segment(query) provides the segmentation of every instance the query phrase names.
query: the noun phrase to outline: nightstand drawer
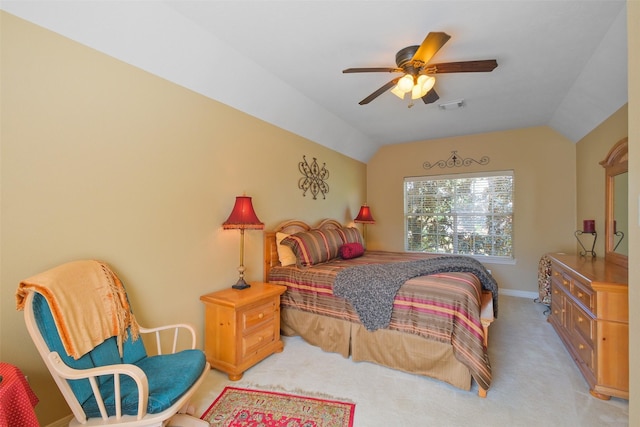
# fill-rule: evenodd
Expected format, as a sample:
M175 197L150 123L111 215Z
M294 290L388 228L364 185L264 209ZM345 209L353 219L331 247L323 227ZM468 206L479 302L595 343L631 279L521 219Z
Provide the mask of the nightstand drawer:
M242 358L246 357L255 353L262 349L267 345L273 342L278 338L275 332L275 322L269 322L262 328L242 338Z
M230 288L204 295L200 297L206 307L205 318L205 354L212 367L227 373L230 380L236 381L242 378L244 371L270 355L283 350L283 343L280 337L280 297L287 287L265 283L252 283L250 287L242 290Z
M253 329L258 328L262 325L268 322L272 322L275 316L277 309L276 302L273 300L252 309L249 309L242 313L242 320L241 320L244 333L250 333Z

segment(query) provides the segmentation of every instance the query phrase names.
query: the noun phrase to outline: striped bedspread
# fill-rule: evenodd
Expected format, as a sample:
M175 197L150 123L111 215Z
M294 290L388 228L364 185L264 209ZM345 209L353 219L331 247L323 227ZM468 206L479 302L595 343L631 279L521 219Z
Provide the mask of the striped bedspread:
M488 391L491 381L491 368L487 352L483 342L483 331L480 319L480 311L482 286L477 277L469 273L452 272L417 277L406 281L395 296L389 329L419 335L423 337L452 345L456 358L468 367L472 376L481 387ZM333 295L332 286L337 273L342 269L356 265L375 264L423 259L435 255L367 251L363 257L347 260L337 259L311 267L299 268L295 266L271 268L269 282L287 286L287 291L282 295L281 306L360 323L358 315L348 301Z

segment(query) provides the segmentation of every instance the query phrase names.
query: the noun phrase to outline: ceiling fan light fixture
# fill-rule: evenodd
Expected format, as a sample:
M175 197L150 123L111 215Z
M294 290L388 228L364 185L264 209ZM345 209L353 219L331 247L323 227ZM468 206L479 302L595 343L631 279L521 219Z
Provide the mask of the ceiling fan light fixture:
M433 88L435 84L436 79L432 76L423 75L420 77L426 77L423 84L422 85L423 96Z
M433 87L435 83L435 78L431 76L424 75L420 75L417 80L416 84L412 90L412 99L416 99L424 97Z
M407 74L401 78L398 82L396 87L404 93L411 91L414 86L414 79L412 75L408 74Z
M424 96L422 93L421 86L417 84L413 87L413 88L411 92L411 98L415 100ZM426 94L426 92L423 93Z
M397 96L399 98L404 100L405 92L401 90L398 86L399 85L395 85L391 90L390 92Z

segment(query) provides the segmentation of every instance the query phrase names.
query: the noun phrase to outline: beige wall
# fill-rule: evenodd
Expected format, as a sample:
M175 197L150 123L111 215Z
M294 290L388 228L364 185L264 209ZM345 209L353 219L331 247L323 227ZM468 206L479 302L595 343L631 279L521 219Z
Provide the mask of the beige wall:
M404 250L403 229L403 177L504 170L514 170L514 248L516 263L512 265L500 264L488 265L503 290L518 292L537 292L537 271L539 259L544 253L552 251L574 251L575 209L576 203L575 144L547 127L530 128L386 146L378 151L368 165L368 201L377 223L367 229L369 246L376 248L394 250ZM474 164L468 167L440 168L436 166L426 171L422 166L425 161L432 163L449 158L453 149L463 158L479 159L487 155L491 161L485 166Z
M14 308L14 293L19 280L58 263L77 258L99 258L111 263L126 282L139 318L149 326L180 320L194 323L202 337L202 309L198 296L231 285L237 277L239 235L234 231L222 231L220 224L227 218L235 196L244 192L253 197L257 213L269 228L284 219L333 217L349 222L364 199L366 180L363 164L15 18L0 11L2 74L0 78L0 360L21 366L41 399L37 411L43 426L69 413L26 333L21 314ZM425 174L422 163L447 158L454 149L465 157L490 156L489 169L514 169L516 173L516 265L491 265L503 288L535 292L538 256L549 250L575 251L573 230L589 211L601 212L598 199L580 195L586 186L576 184L576 174L582 175L582 145L590 144L591 134L575 146L548 128L541 127L384 147L368 164L368 200L378 224L367 227L369 243L374 248L402 249L402 177ZM640 122L629 121L630 179L630 330L640 331L640 316L633 307L640 305L640 269L634 261L640 256L640 229L637 222L640 191ZM297 187L297 163L304 155L328 163L331 189L325 201L303 197ZM640 76L640 1L628 1L629 76ZM246 237L247 277L252 280L261 278L261 233L248 231ZM640 372L633 363L630 367L631 385L630 425L640 424ZM636 79L629 82L629 116L640 117L640 82ZM630 361L640 357L640 335L630 333ZM622 119L617 113L602 126ZM603 184L595 171L586 175ZM476 171L482 168L466 168L459 172Z
M629 202L629 216L630 220L629 237L629 277L630 355L629 360L633 361L630 365L630 387L629 426L635 426L640 425L640 366L636 361L640 360L640 312L635 308L640 306L640 240L640 213L639 209L640 197L640 123L638 119L640 115L640 68L640 0L628 1L628 12L627 17L629 62L628 66L629 86L629 102L628 113L633 119L629 121Z
M239 262L239 232L221 230L237 195L251 195L258 215L268 228L290 217L313 221L327 216L349 222L363 201L366 187L366 165L149 74L0 11L2 44L1 107L1 169L0 360L18 365L27 375L40 400L36 410L43 426L70 413L31 343L20 312L16 312L14 294L20 280L63 262L86 257L108 261L125 282L140 322L148 327L184 320L195 324L202 338L203 308L198 296L234 284ZM315 200L298 190L298 164L304 156L325 163L330 172L330 193ZM245 260L248 280L262 279L262 232L246 231Z
M621 139L628 136L628 107L626 104L576 144L577 208L576 229L582 229L583 219L595 219L598 236L596 242L595 251L598 257L604 257L604 228L605 202L604 198L605 190L605 169L599 164L607 155L612 147ZM590 236L583 238L583 245L591 244L592 240Z

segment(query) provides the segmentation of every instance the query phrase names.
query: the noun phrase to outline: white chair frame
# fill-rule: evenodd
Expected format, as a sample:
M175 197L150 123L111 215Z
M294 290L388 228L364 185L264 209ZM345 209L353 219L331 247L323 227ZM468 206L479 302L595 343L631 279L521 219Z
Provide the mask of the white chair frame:
M69 367L62 360L57 352L50 351L44 340L36 323L33 308L33 291L27 295L24 312L25 322L30 335L51 374L71 409L75 418L70 421L69 426L110 426L145 427L178 425L188 427L196 426L209 427L209 423L187 414L189 400L207 376L211 366L207 362L204 370L193 386L170 407L160 413L150 414L146 411L149 393L147 375L138 367L131 364L111 365L80 370ZM85 413L67 381L73 379L88 379L98 403L102 417L87 418ZM120 400L120 375L126 375L132 378L138 386L138 410L137 415L122 415ZM174 329L174 336L172 346L172 353L176 352L180 330L185 330L191 334L191 349L196 347L196 337L195 330L190 324L175 324L152 328L140 327L140 334L155 334L158 354L162 354L161 332ZM116 414L108 418L98 387L96 377L102 375L114 375L114 381L116 404Z

